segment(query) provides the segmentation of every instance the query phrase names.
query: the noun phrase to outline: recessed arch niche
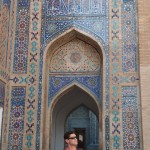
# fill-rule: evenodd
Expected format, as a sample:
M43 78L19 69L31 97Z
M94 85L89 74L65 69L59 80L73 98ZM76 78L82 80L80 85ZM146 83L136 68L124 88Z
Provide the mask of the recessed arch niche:
M42 141L42 149L47 150L58 150L63 148L64 144L63 136L64 132L65 120L69 113L74 109L80 105L83 104L91 110L98 116L99 124L99 138L101 138L99 141L99 149L103 148L102 147L102 111L103 98L102 94L103 82L103 50L101 44L95 40L95 39L83 32L75 29L71 29L49 43L45 51L44 55L44 59L43 83L43 94L42 96L44 100L42 106L42 117L43 121L42 126L42 132L41 130L43 136ZM95 88L92 89L93 85ZM59 145L57 144L59 140ZM71 97L73 98L71 101Z

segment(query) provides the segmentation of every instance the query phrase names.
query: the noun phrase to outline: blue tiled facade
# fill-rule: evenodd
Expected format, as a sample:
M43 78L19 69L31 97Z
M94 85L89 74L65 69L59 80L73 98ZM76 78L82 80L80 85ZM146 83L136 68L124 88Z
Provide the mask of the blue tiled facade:
M3 105L2 99L5 99L4 115L3 148L10 150L32 149L40 150L43 144L41 138L43 137L42 132L43 107L50 109L53 99L59 95L62 91L71 85L75 84L83 88L88 93L94 96L102 114L103 123L102 134L103 147L107 150L115 149L116 150L120 149L122 145L125 150L141 150L141 142L140 132L141 124L138 119L140 110L139 103L140 103L139 76L137 34L137 0L62 0L58 1L54 0L17 0L19 1L11 0L0 0L0 8L1 12L4 17L0 21L0 31L4 31L0 34L3 38L0 47L0 105ZM51 73L48 67L54 49L53 45L58 43L65 40L61 37L74 29L76 34L80 34L84 37L95 42L83 41L93 47L99 56L101 54L101 70L96 74L92 72L86 72L79 71L74 73L70 72L68 74L63 72ZM99 124L94 122L90 110L87 110L89 122L85 118L83 124L88 124L88 138L89 148L92 144L98 146L98 136L95 134ZM2 80L6 84L4 93L4 86ZM96 141L92 140L94 136L96 136ZM7 22L6 26L3 25L3 22ZM97 45L99 45L99 50L97 50ZM79 59L78 54L75 59ZM61 44L66 45L65 41ZM94 124L95 128L91 125ZM67 128L73 128L71 126Z

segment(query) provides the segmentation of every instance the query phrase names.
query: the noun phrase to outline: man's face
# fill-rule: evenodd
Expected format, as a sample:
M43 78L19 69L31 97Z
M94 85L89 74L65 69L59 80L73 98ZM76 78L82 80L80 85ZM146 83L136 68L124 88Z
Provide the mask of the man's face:
M69 139L66 140L67 144L71 146L75 146L76 147L78 143L77 139L75 134L70 134L70 135Z

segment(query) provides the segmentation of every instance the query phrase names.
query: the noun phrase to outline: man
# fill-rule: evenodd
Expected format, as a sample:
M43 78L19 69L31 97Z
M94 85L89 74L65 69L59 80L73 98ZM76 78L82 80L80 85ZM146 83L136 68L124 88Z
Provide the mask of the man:
M78 143L76 135L74 131L68 131L70 132L66 132L64 135L64 139L67 145L67 147L63 150L77 150L77 145Z

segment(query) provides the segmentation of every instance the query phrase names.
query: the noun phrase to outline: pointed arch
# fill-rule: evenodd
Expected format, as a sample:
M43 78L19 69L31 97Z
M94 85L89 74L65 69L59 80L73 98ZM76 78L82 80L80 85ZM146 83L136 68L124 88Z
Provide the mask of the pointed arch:
M86 33L75 28L71 28L48 43L44 51L43 60L42 88L42 100L42 107L41 111L42 115L41 132L43 138L40 140L42 140L42 144L41 148L44 149L54 149L55 146L51 143L55 143L53 136L52 131L53 122L58 122L56 121L58 120L52 121L54 120L54 116L57 118L55 114L54 111L58 110L60 109L56 109L58 105L59 106L62 106L58 104L64 101L61 100L72 91L77 90L82 91L83 95L86 95L90 100L87 102L90 104L84 104L88 107L87 105L89 105L89 107L92 111L96 113L101 123L99 126L99 132L101 137L102 135L102 113L101 115L102 109L102 105L100 105L97 101L97 97L88 90L83 86L82 86L76 82L72 83L68 86L59 92L52 100L50 107L48 107L48 99L49 75L50 77L48 66L49 61L51 58L56 49L74 39L77 38L89 44L95 48L98 53L100 57L101 71L102 79L105 72L103 68L103 64L105 63L104 50L103 43L101 43L96 39L90 35ZM102 147L102 141L99 142L100 148L101 149ZM76 105L72 105L72 110L74 106ZM60 131L63 133L64 129ZM67 102L63 103L67 105ZM94 107L91 107L93 103ZM82 100L80 102L84 103ZM65 113L69 113L69 110L68 112ZM79 105L82 103L78 104Z
M102 61L103 61L103 57L105 53L104 50L104 42L102 40L98 39L97 39L89 34L76 28L72 27L72 28L66 31L60 35L59 35L54 39L48 42L44 51L44 58L46 58L50 56L50 55L53 51L54 50L59 47L67 43L72 40L72 39L77 38L91 45L97 49Z
M49 137L53 137L50 140L52 144L50 145L50 149L58 150L62 148L64 143L63 140L63 136L59 136L64 134L64 128L66 119L69 113L73 110L81 105L84 105L96 114L97 117L98 115L99 124L99 128L101 128L102 124L102 120L100 106L97 102L97 101L92 98L89 94L85 92L85 90L77 86L73 86L60 93L60 97L57 97L54 99L50 109L50 122L51 126L49 135L50 134L51 136ZM59 141L59 145L55 144L55 141ZM54 136L55 138L55 139L53 138ZM98 135L101 136L103 135Z
M64 88L60 91L59 92L56 96L55 94L55 96L52 100L51 102L50 109L53 110L55 106L55 105L61 98L62 97L70 91L76 88L80 89L84 92L90 97L92 98L97 107L97 108L96 108L92 111L95 112L97 115L100 110L100 103L98 103L98 97L97 97L91 92L89 92L91 91L87 89L83 86L76 82L74 82L68 85L68 86ZM97 109L97 111L95 110Z

